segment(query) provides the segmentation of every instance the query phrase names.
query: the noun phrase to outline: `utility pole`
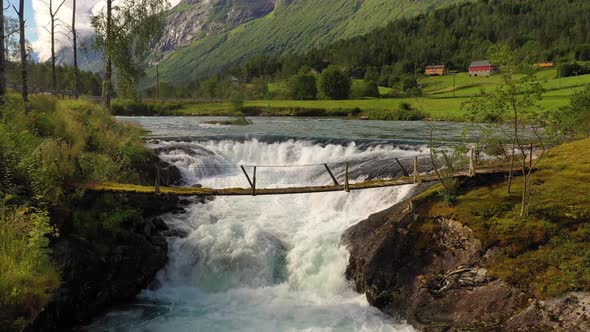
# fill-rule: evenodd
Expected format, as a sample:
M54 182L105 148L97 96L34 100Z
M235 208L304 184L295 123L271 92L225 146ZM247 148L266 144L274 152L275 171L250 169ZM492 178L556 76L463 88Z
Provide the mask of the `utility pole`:
M156 64L156 95L157 101L159 104L160 100L160 87L159 70L159 64Z

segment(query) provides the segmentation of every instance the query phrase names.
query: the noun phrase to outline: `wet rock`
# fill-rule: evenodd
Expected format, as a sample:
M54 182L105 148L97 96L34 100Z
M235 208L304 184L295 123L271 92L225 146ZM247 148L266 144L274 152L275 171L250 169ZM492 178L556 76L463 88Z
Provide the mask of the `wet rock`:
M29 326L24 331L63 331L70 327L85 323L114 304L119 303L133 299L139 291L146 288L152 281L158 271L164 267L167 261L167 243L164 237L160 235L147 236L131 231L120 231L112 247L98 253L92 243L77 237L62 237L53 245L53 256L56 263L62 270L62 285L49 303ZM143 232L152 234L152 229Z
M169 228L161 217L157 217L151 220L154 226L157 231L165 231L169 229Z
M184 230L178 229L170 229L168 230L163 232L162 235L166 237L171 237L184 238L188 237L189 233L189 232Z

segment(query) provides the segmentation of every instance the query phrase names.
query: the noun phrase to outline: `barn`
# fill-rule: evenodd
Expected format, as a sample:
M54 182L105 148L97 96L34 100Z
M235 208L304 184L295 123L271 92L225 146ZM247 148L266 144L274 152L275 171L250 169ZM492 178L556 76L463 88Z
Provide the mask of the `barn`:
M434 65L432 66L427 66L425 70L425 75L428 76L444 76L446 73L446 66L444 65Z
M470 66L469 69L469 73L471 77L484 76L491 76L498 73L499 69L495 66L491 64L488 60L482 60L480 61L473 61Z

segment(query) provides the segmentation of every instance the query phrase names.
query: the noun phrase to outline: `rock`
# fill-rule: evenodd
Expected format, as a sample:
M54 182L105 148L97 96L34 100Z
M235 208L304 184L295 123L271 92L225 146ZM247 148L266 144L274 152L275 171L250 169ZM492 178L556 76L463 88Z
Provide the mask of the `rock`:
M186 238L189 234L188 232L180 229L170 229L168 230L163 232L162 235L166 237L171 237Z
M476 239L470 229L452 220L439 220L437 224L425 223L414 216L411 203L407 201L375 215L348 230L343 238L351 253L347 276L354 281L358 291L366 292L369 302L390 315L404 317L411 324L424 331L440 331L467 328L487 329L496 326L498 321L506 320L527 303L527 295L502 282L491 280L484 269L477 266L479 255L482 249L480 241Z
M163 220L162 218L158 217L155 218L151 220L154 226L157 231L165 231L169 229L169 228Z
M347 278L354 282L357 291L366 294L369 303L395 318L405 319L417 329L424 331L589 331L590 294L582 293L572 294L565 298L539 302L535 301L532 295L504 282L490 277L484 267L486 260L492 256L475 236L472 230L458 222L449 219L425 220L414 213L412 201L405 201L374 215L347 230L341 239L350 252L349 264L346 271Z
M164 267L167 261L167 241L160 235L146 236L130 231L120 231L115 241L114 246L103 253L97 253L91 243L76 237L62 237L53 245L53 256L56 264L62 268L62 285L49 303L44 308L30 325L26 327L24 331L41 331L45 332L62 331L73 326L85 323L114 304L132 300L138 292L147 287L152 281L158 271Z

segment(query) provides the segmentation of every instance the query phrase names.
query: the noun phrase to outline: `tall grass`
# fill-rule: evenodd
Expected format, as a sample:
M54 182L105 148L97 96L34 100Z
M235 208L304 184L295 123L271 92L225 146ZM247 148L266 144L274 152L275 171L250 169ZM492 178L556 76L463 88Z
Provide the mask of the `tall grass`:
M0 331L17 331L40 310L47 302L51 293L60 285L59 273L50 260L48 253L48 242L47 235L53 233L47 213L41 212L28 207L7 205L5 199L0 202Z

